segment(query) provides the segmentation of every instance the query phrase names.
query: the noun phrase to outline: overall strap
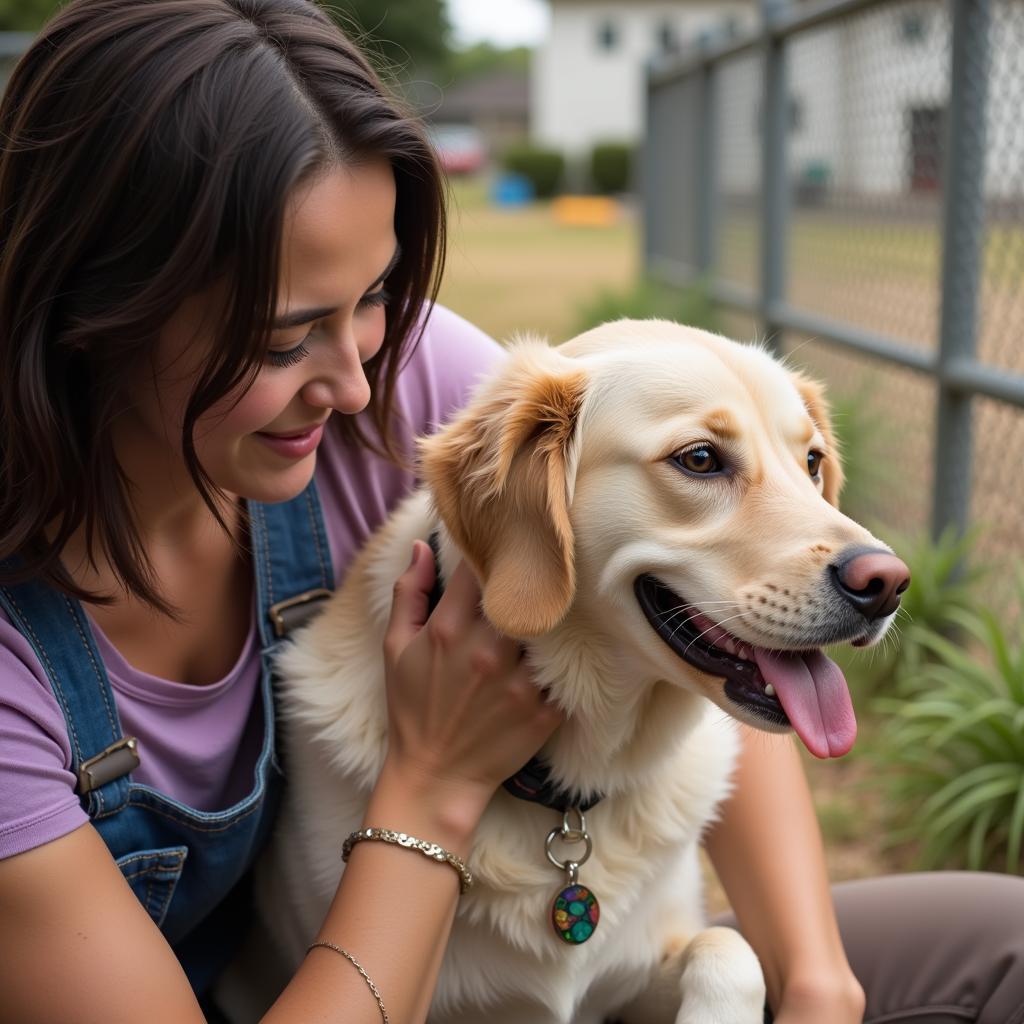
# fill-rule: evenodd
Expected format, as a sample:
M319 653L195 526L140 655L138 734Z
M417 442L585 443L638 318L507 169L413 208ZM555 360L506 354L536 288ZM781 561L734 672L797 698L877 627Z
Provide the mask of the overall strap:
M127 804L130 791L129 774L140 762L135 738L123 736L112 688L80 602L36 580L0 587L0 605L31 646L44 669L66 721L78 794L90 819L99 819L115 813ZM265 653L312 614L334 586L331 560L316 486L312 481L305 491L288 502L272 505L249 502L261 648Z
M295 498L283 503L267 504L251 501L247 503L251 526L250 530L256 588L259 627L262 650L267 653L292 631L310 619L322 601L331 595L334 584L332 563L315 481L311 481L308 487Z
M31 645L48 677L53 693L65 716L72 755L72 769L78 780L77 791L90 818L101 818L117 811L128 802L128 774L139 762L135 738L123 736L111 686L80 602L36 580L0 587L0 603L14 624Z

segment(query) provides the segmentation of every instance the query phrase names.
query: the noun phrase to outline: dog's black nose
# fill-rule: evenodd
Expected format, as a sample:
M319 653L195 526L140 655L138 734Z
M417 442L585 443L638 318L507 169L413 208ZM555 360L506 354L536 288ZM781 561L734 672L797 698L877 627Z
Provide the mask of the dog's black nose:
M833 585L845 599L867 618L873 620L890 615L898 608L901 596L910 583L910 572L904 562L889 551L860 547L845 549L830 567Z

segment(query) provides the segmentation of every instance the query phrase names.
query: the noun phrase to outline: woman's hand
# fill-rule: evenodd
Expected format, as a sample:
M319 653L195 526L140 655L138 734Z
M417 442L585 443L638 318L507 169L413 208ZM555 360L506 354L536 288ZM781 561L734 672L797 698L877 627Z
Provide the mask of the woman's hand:
M855 976L845 967L834 972L820 972L806 979L792 979L784 990L779 1008L774 1018L774 1024L862 1024L865 1008L865 993Z
M429 547L417 540L411 565L395 585L393 608L384 643L389 721L389 768L414 783L440 790L478 816L499 784L535 754L562 719L533 681L518 643L497 633L481 615L479 586L465 562L456 569L437 608L428 620L428 596L434 584L435 571Z

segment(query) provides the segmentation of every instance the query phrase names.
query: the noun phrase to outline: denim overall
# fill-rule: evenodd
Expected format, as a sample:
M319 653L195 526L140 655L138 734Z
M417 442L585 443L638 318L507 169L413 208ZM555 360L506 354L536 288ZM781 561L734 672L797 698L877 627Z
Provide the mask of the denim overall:
M51 688L65 716L81 804L113 855L127 882L175 951L197 995L204 992L232 957L244 933L249 906L247 885L238 885L269 836L280 792L281 775L275 755L271 657L289 630L302 622L334 585L331 560L315 483L290 502L271 505L248 503L262 667L260 687L263 734L252 791L232 807L220 811L200 812L131 779L131 769L147 756L132 737L123 737L111 687L80 604L35 581L0 588L0 601L16 628L28 639L48 675Z

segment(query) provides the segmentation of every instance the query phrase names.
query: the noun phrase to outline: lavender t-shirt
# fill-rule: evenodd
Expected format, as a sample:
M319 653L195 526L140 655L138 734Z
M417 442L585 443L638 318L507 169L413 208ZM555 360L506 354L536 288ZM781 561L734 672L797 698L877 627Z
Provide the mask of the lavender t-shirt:
M226 808L251 791L260 735L258 706L259 654L254 617L235 666L222 680L207 686L192 686L152 676L129 665L94 624L94 636L112 685L124 733L138 737L141 763L132 778L202 811ZM64 717L50 689L47 677L29 644L0 611L0 858L11 856L63 836L88 820L74 791L70 749ZM448 310L436 306L419 345L397 379L396 405L404 421L401 444L411 454L413 436L431 431L464 403L473 384L499 357L500 349L490 338ZM336 577L340 582L354 554L415 482L412 473L344 441L328 427L317 455L316 478Z

